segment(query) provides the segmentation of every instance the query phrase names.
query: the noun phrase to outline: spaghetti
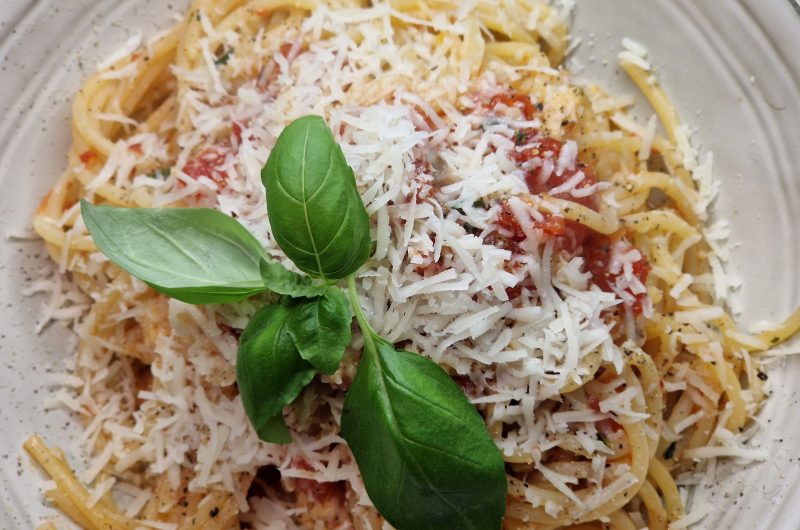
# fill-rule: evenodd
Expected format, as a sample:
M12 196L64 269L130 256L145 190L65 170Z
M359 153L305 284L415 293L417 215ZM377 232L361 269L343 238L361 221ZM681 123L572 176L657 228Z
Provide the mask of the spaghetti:
M577 81L561 65L568 49L567 12L534 0L462 3L449 0L395 0L369 3L273 0L195 0L180 23L99 72L80 88L73 105L73 140L67 169L38 208L33 224L53 258L93 303L75 327L80 340L74 373L82 383L74 402L83 422L90 466L79 480L62 455L34 435L24 446L56 483L46 495L55 507L84 528L382 528L383 520L370 503L338 424L344 395L353 376L361 339L356 335L337 374L319 377L301 396L286 419L295 441L287 447L261 443L247 422L236 391L233 363L239 330L257 307L251 302L200 308L169 300L119 270L98 254L80 218L79 199L127 207L212 207L234 216L259 237L272 257L290 266L270 235L259 174L279 131L294 118L309 113L325 115L353 168L378 241L373 256L358 278L363 303L377 332L445 366L479 410L507 463L509 493L504 526L509 529L593 528L664 529L685 517L685 499L675 477L716 456L754 456L741 442L765 394L756 353L788 339L800 326L800 311L775 328L755 336L740 332L722 307L725 285L706 211L714 196L710 157L700 163L674 110L636 45L621 54L621 66L651 103L666 136L627 117L630 99L611 97L595 86Z

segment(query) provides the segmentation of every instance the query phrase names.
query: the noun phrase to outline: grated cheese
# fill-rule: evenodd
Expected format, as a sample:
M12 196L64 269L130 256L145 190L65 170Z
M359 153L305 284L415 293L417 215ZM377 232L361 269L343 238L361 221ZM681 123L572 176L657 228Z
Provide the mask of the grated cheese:
M713 510L713 506L709 503L705 503L695 507L688 513L682 517L670 523L668 527L669 530L682 530L690 527L700 522Z
M294 118L311 113L324 115L356 176L358 187L372 222L376 251L358 279L360 301L377 332L466 376L476 388L469 399L478 406L491 404L491 421L514 427L494 440L504 453L529 452L544 479L573 500L582 514L601 506L637 480L623 464L611 466L612 482L603 481L609 448L596 438L596 423L616 416L640 421L650 416L634 410L642 399L641 390L613 380L598 410L581 408L551 411L540 404L562 398L561 389L589 373L582 363L594 352L621 371L626 361L602 315L648 291L633 271L642 253L619 242L612 246L610 270L616 277L611 294L592 286L581 258L563 259L535 226L545 216L527 200L526 170L540 163L543 182L577 168L578 144L567 140L556 160L533 160L522 170L514 158L516 129L549 127L577 114L567 73L534 65L484 75L474 83L466 83L462 68L449 67L445 51L467 33L465 4L457 15L426 22L393 10L387 2L366 8L336 9L320 6L297 28L260 33L252 57L232 57L226 68L263 67L259 78L234 87L216 61L211 43L220 36L203 12L202 65L193 71L173 69L188 88L179 113L192 125L175 140L180 153L174 161L156 134L139 134L118 142L88 188L91 193L107 182L149 195L155 207L183 203L216 208L234 217L257 236L271 257L292 268L271 237L260 173L280 130ZM284 478L349 483L360 506L371 506L352 456L338 433L341 399L329 399L333 418L314 439L303 435L293 414L287 417L295 441L287 447L261 443L247 421L240 400L219 390L234 383L236 341L218 331L220 322L242 328L257 307L251 300L224 307L199 308L171 300L163 310L169 329L153 340L152 389L114 388L124 367L113 353L128 353L117 343L90 335L90 320L75 326L88 353L79 361L96 374L91 381L67 378L57 380L84 393L56 392L55 401L92 418L83 434L89 448L108 440L81 477L90 484L110 467L122 477L134 478L133 468L166 475L177 489L182 468L192 469L188 490L218 489L235 492L246 522L256 527L293 529L296 510L270 498L245 499L236 480L266 465L277 466ZM578 481L543 464L539 457L576 423L586 424L575 438L588 455L596 492L581 501L569 486ZM559 112L547 108L542 119L523 120L516 108L483 109L477 100L500 93L505 85L539 73L548 77L541 100L558 102ZM85 313L90 301L54 276L30 291L53 293L36 331L54 319L75 321ZM717 193L710 154L698 164L689 129L680 127L677 138L684 163L698 183L702 215ZM638 160L649 160L656 131L655 115L644 128L622 113L631 97L592 99L594 111L613 112L612 123L643 138ZM524 232L523 257L489 243L503 198ZM210 175L189 176L186 164L204 150L230 138L231 123L241 124L241 135ZM721 456L760 458L764 451L732 445L729 433L717 430L708 446L687 451L687 458L706 459ZM438 43L419 31L420 46L402 50L391 38L391 18L446 32ZM692 391L700 402L720 396L685 368L664 386L665 392ZM675 313L675 320L703 330L723 315L721 308L700 307ZM609 182L578 188L587 176L580 170L550 192L582 198L611 187ZM119 322L141 315L137 298L147 287L134 281L119 297ZM625 38L620 58L650 70L644 46ZM132 76L131 69L107 70L136 49L141 37L100 65L106 77ZM122 480L117 486L130 492L127 514L138 514L153 492L129 487ZM387 68L398 79L379 95L359 91L364 81L386 75ZM701 280L685 273L668 293L676 299L689 296ZM711 259L714 287L718 297L728 291L722 260ZM526 23L546 40L553 37L553 20L531 16ZM727 232L719 225L703 234L718 255ZM163 180L137 173L142 167L172 165L172 173ZM704 333L675 333L684 345L704 345ZM673 426L675 435L697 423L704 414L701 410ZM104 264L104 258L96 254L80 266L92 275ZM135 413L123 409L121 391L143 402ZM115 484L106 478L92 490L95 503ZM100 119L135 127L136 121L109 113ZM701 239L686 238L674 253L678 257ZM240 45L234 32L221 37L229 49ZM62 226L79 211L75 207L53 223ZM506 290L521 286L520 301L512 303ZM564 507L548 500L543 507L554 516ZM398 65L394 58L416 53L411 65ZM143 521L146 527L170 529L176 525ZM294 43L288 55L274 51L284 42ZM695 512L671 525L692 524ZM610 192L603 199L614 208L620 207ZM352 348L359 349L363 338L354 333ZM560 16L568 12L574 3L565 1ZM621 138L620 131L597 134Z

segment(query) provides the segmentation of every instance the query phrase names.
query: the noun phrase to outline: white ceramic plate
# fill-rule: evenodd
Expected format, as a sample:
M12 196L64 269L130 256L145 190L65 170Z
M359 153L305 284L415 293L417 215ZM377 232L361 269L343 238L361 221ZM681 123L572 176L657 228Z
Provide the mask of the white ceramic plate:
M800 11L794 0L580 0L572 33L583 40L576 53L584 77L600 81L614 92L636 93L634 88L615 67L620 38L628 36L646 44L663 83L685 121L697 127L695 139L715 154L715 173L723 185L715 214L731 221L733 235L732 270L743 279L744 324L759 319L781 319L800 303L798 226L800 218ZM63 328L51 326L38 336L33 331L41 298L25 298L20 292L47 262L40 242L9 240L6 235L30 232L30 215L63 166L69 139L69 105L72 95L96 63L137 31L146 36L170 24L170 16L180 11L185 1L135 0L0 0L0 485L0 529L31 528L51 511L41 504L42 477L21 450L22 441L33 432L43 433L50 442L61 445L79 467L80 430L63 410L43 411L49 394L47 372L71 357L72 342ZM770 449L771 460L732 473L721 469L717 486L697 490L697 495L712 500L715 511L702 522L702 528L795 530L800 527L800 420L800 358L769 371L773 395L760 420L766 425L757 442ZM649 117L650 111L642 105L640 115Z

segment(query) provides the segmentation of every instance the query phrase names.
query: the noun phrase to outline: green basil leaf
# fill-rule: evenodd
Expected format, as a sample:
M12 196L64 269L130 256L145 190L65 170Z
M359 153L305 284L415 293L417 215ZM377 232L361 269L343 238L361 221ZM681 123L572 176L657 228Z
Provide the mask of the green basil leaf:
M238 350L236 371L239 390L244 408L259 437L263 440L276 443L285 443L285 438L276 427L275 417L279 417L284 407L292 402L317 373L312 366L300 356L291 337L287 331L287 320L293 310L282 303L263 307L252 317L241 336Z
M306 116L295 121L285 128L279 137L262 172L262 178L267 194L267 206L272 232L284 253L303 271L312 276L329 279L341 279L358 270L368 259L371 246L368 215L357 189L352 169L347 165L344 155L322 118L318 116Z
M265 285L274 293L295 297L315 297L323 294L328 290L328 286L324 284L314 283L310 277L292 272L279 263L262 260L261 265L261 276Z
M99 249L113 262L134 276L144 281L160 292L177 299L193 304L227 303L243 299L265 290L260 270L265 254L262 246L246 229L233 219L215 210L181 208L169 209L119 208L104 206L96 206L82 200L81 209L84 221Z
M288 430L284 420L282 414L279 414L268 420L267 420L259 434L260 439L273 443L282 444L286 444L291 443L292 439L291 435Z
M351 324L352 318L348 298L337 288L330 288L324 295L311 300L304 301L293 307L287 323L288 330L301 356L322 373L331 374L337 370L342 359L345 349L351 341Z
M342 432L354 455L370 498L387 521L399 530L449 530L455 528L471 530L499 530L505 510L507 486L502 456L489 435L482 419L459 388L441 367L419 355L394 348L390 343L374 335L375 346L370 348L368 343L345 401L341 420Z
M278 263L268 262L262 245L245 228L232 218L216 210L183 208L165 209L122 208L96 206L82 200L81 209L84 221L98 247L112 262L166 295L192 304L217 304L238 301L268 289L280 294L295 296L315 296L324 292L328 286L314 284L309 278L290 271Z

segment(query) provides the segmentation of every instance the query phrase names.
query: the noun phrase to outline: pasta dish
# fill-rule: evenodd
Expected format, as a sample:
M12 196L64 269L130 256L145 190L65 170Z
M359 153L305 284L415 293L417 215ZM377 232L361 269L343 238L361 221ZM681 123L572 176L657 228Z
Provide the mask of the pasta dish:
M716 193L711 154L701 155L656 78L641 44L624 39L619 64L654 109L652 118L641 124L629 113L635 98L611 94L567 71L569 6L536 0L381 0L195 0L177 25L144 41L133 39L100 67L75 95L68 166L40 205L33 224L64 277L64 304L87 307L73 322L80 344L60 399L80 417L88 466L72 468L61 451L34 434L25 447L52 479L46 500L84 529L276 529L489 528L478 515L455 508L447 488L408 501L409 477L450 477L454 488L501 500L504 529L674 529L690 527L709 511L690 502L690 478L718 458L763 459L763 450L748 445L768 378L756 355L789 338L800 326L800 313L758 335L740 332L730 314L721 248L728 233L724 222L710 222L708 211ZM248 400L241 362L263 306L276 307L264 326L297 306L277 289L261 289L218 303L194 302L134 273L106 250L138 235L137 228L100 240L117 228L87 215L97 207L221 212L249 231L264 250L263 262L325 280L346 278L319 272L293 256L273 205L284 166L275 143L296 119L320 115L344 157L368 217L369 238L348 246L369 249L365 264L352 274L351 299L359 326L346 323L341 361L309 374L270 420L283 418L287 443L276 443L252 419L258 400ZM440 454L407 462L415 447L397 453L404 464L394 471L392 454L368 448L377 420L348 419L371 405L355 405L367 348L377 356L404 352L437 364L465 395L493 443L487 451L450 437ZM480 469L495 450L502 457L500 487L448 467L450 448ZM405 418L396 406L397 422L417 422L419 437L442 426L435 405ZM439 498L464 519L447 524L423 514ZM303 301L318 287L343 293L332 282L303 286ZM313 365L298 337L290 333L298 352ZM278 181L269 181L274 158Z

